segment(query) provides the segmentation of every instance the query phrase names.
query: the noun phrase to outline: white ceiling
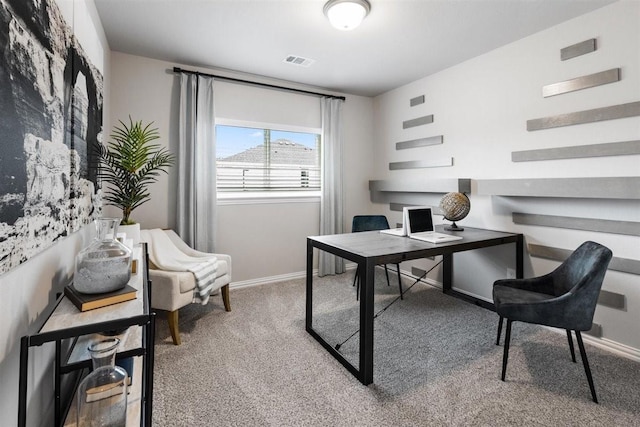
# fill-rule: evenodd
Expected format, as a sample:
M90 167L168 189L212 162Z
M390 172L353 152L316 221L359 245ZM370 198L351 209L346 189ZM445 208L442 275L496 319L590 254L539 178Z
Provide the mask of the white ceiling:
M324 0L95 0L111 50L182 64L233 70L310 85L334 91L367 96L374 96L436 72L608 4L616 0L370 0L372 10L360 27L346 33L332 28L323 14ZM291 54L316 60L309 68L283 63L284 58Z

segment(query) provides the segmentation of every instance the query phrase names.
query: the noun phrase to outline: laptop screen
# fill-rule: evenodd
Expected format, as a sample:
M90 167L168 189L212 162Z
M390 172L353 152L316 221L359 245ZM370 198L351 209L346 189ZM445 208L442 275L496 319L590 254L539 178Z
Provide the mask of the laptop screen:
M408 215L409 229L410 233L414 233L430 231L434 231L431 208L426 208L423 207L419 208L408 208Z

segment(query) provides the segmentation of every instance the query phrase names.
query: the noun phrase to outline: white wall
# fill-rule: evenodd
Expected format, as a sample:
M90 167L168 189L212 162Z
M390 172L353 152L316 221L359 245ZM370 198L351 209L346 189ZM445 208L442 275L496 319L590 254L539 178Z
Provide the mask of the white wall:
M93 235L93 226L89 226L63 239L16 268L0 276L0 289L2 293L0 301L0 412L3 418L0 424L10 426L17 425L20 338L30 332L30 327L39 321L44 310L54 302L57 293L62 292L63 287L70 279L73 273L75 255ZM103 72L105 86L104 115L104 124L108 119L109 65L110 51L93 1L57 0L67 24L72 28L93 64ZM53 346L32 349L29 367L29 380L28 425L50 425L53 415L53 385L52 370Z
M233 261L233 285L266 282L270 279L300 276L305 270L306 236L319 234L319 201L275 203L262 200L258 203L223 204L219 205L217 252L231 254ZM222 71L190 67L121 53L113 52L111 57L113 83L111 95L112 125L131 116L135 120L153 121L158 128L164 144L173 152L177 152L177 108L178 102L177 75L170 71L175 66L216 74L255 80L257 76L246 76ZM215 115L219 118L321 128L319 98L315 97L251 86L218 81L215 87ZM344 105L345 175L345 224L350 224L349 218L355 214L372 210L367 193L370 165L373 159L372 99L348 95ZM152 200L137 209L132 216L145 228L174 227L177 180L177 168L173 167L168 177L164 176L150 188Z
M640 118L636 117L532 132L526 131L526 120L640 100L640 2L621 1L379 96L373 101L376 145L373 179L458 178L515 178L640 176L640 160L638 155L534 162L511 163L511 151L633 140L640 138ZM611 248L616 257L640 260L640 243L637 237L513 224L511 212L520 212L633 221L640 221L640 205L637 200L599 200L491 197L478 195L476 186L472 185L470 215L458 224L524 233L526 242L573 250L585 240L595 240ZM639 355L640 293L638 276L609 270L602 288L626 295L627 307L625 312L598 305L594 321L602 325L605 343ZM513 262L512 249L456 256L455 283L459 289L491 300L491 285ZM621 67L622 80L616 83L548 98L542 98L541 89L544 85L610 69ZM454 157L454 167L389 171L388 162L436 158ZM566 61L560 61L560 48L596 37L598 48L595 52ZM444 135L444 144L396 152L394 143L433 135ZM557 262L527 257L525 276L547 273L557 266ZM402 121L434 113L434 124L402 130ZM424 94L427 100L422 106L409 107L409 99ZM400 213L388 211L388 206L377 205L386 211L393 222L400 221ZM440 196L434 194L432 204L438 205ZM430 266L432 262L421 262L420 267ZM501 261L495 259L496 254L505 258Z

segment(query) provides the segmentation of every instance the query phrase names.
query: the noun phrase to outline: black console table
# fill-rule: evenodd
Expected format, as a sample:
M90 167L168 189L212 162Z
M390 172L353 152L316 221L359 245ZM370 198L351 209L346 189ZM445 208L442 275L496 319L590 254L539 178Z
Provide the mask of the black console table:
M138 290L136 299L97 309L81 312L64 295L60 295L44 318L42 324L34 326L34 332L21 338L20 359L18 426L27 426L27 412L29 357L34 348L50 342L55 343L54 380L54 419L50 426L75 426L75 408L74 401L75 391L81 379L90 370L92 363L87 348L90 342L103 339L105 333L111 336L117 331L121 342L117 351L116 360L132 357L136 360L128 402L127 425L151 426L152 406L155 314L150 307L150 285L148 274L146 244L134 248L134 258L140 263L136 274L132 274L129 284Z
M355 233L307 237L306 284L306 330L335 358L365 385L373 383L374 315L374 267L380 264L393 264L405 261L441 255L443 259L443 293L469 300L473 298L453 290L453 255L458 252L514 243L516 259L516 278L523 278L523 235L465 227L465 231L458 234L464 239L436 244L428 243L405 237L393 236L375 231ZM359 369L355 367L313 329L313 256L314 248L322 250L357 263L361 282L360 307L359 354ZM478 304L490 308L493 304L473 299ZM444 232L443 227L439 226L436 231Z

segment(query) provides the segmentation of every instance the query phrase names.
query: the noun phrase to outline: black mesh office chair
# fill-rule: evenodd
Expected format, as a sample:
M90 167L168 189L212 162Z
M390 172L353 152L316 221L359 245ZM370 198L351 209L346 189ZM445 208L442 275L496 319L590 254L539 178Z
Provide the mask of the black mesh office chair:
M357 215L353 217L352 224L352 232L358 232L382 230L390 228L386 216L382 215ZM395 264L397 269L398 280L401 300L403 298L403 292L402 288L400 268L399 264ZM357 287L356 291L358 299L360 281L358 280L360 271L356 270L353 285ZM388 269L386 264L384 264L385 273L388 286L390 285Z
M554 271L544 276L527 279L509 279L495 281L493 288L493 295L496 312L500 315L496 344L499 345L503 319L507 318L507 323L503 357L502 382L505 378L509 349L512 321L520 321L565 329L573 362L576 362L571 330L575 332L593 401L598 402L580 331L587 331L591 329L597 301L604 277L612 256L611 250L595 242L587 241L581 245Z

